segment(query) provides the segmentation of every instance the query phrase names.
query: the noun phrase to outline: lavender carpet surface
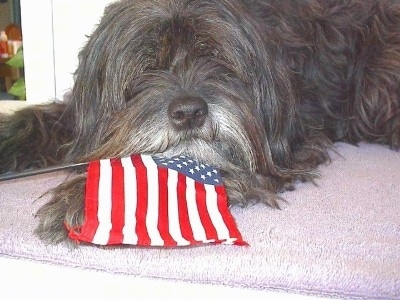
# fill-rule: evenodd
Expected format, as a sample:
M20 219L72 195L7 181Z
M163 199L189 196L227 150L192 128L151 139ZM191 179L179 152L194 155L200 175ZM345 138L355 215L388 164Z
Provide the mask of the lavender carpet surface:
M334 148L339 154L332 152L332 162L319 168L321 176L317 181L318 186L308 183L299 184L295 191L281 194L288 201L282 204L282 210L276 210L260 205L244 208L233 208L232 213L244 238L251 246L246 247L227 245L208 245L199 247L170 249L125 247L109 248L82 245L73 249L63 244L55 245L45 245L32 233L38 221L34 217L35 212L49 198L43 197L38 199L46 190L62 182L66 177L66 173L56 173L9 181L0 183L0 256L38 261L57 265L131 275L141 277L158 278L208 284L218 284L255 289L276 290L323 296L381 298L389 299L400 298L400 152L391 151L388 147L378 145L362 144L358 147L339 143Z

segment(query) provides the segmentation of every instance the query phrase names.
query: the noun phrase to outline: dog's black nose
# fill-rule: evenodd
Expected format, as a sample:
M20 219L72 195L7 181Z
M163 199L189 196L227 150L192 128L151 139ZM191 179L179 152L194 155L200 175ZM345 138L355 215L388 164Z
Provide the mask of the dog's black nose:
M198 97L180 97L172 100L168 108L168 114L171 120L175 126L179 129L192 129L197 127L201 127L204 123L208 112L208 107L206 102L202 98Z

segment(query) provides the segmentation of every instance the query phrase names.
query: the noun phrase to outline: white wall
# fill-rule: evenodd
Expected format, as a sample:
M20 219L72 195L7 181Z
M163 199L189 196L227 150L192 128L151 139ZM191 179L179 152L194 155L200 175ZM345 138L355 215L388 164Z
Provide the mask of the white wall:
M25 66L25 76L27 91L27 103L42 103L56 98L61 99L64 94L73 85L73 74L77 66L78 61L77 54L87 39L86 35L90 35L103 13L105 5L115 0L21 0L21 10Z

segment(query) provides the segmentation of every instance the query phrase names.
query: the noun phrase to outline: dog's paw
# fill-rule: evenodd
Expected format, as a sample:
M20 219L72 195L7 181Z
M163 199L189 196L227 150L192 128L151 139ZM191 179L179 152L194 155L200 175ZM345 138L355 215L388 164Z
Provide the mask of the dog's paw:
M239 174L238 172L233 173L221 172L228 197L229 206L242 206L244 207L251 204L259 203L263 203L273 208L279 209L280 207L279 203L285 200L277 194L277 185L274 180L272 180L258 174L248 173Z
M40 208L35 215L39 220L39 224L34 232L40 239L49 244L56 244L65 241L69 241L67 227L74 227L82 225L84 214L84 192L86 179L86 175L79 175L79 176L58 186L49 192L52 196L51 200Z
M0 114L0 173L4 173L29 169L40 168L61 163L68 150L71 134L70 124L61 119L65 108L65 103L50 103L41 105L34 105L23 108L10 115L6 115Z

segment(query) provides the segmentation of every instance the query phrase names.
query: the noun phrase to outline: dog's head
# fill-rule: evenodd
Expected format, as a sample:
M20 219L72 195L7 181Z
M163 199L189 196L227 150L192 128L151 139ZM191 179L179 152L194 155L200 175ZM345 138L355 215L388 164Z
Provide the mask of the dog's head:
M279 153L285 150L292 120L290 87L283 67L275 61L272 53L275 46L261 27L241 1L229 0L172 0L136 1L124 0L111 5L107 8L101 21L80 54L80 63L76 73L70 108L76 119L76 137L70 153L70 159L110 157L139 153L185 154L206 161L222 168L236 167L264 174L277 172L274 160L279 159Z

